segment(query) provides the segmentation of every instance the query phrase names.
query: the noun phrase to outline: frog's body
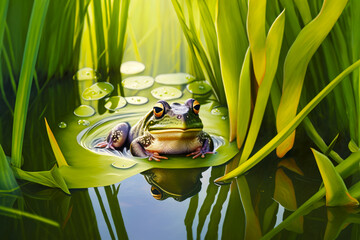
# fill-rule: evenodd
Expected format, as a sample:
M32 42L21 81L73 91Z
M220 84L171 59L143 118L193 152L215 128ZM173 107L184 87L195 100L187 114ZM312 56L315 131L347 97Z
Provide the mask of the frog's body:
M149 157L150 160L168 159L160 154L183 154L194 155L194 158L200 156L204 157L206 153L212 153L213 147L213 142L210 136L202 130L203 126L198 114L200 106L196 100L192 99L188 99L184 105L178 103L174 103L170 105L164 101L159 101L150 112L131 128L128 123L121 123L114 128L108 135L106 142L98 144L97 147L106 147L114 149L118 149L129 144L132 155L143 157Z

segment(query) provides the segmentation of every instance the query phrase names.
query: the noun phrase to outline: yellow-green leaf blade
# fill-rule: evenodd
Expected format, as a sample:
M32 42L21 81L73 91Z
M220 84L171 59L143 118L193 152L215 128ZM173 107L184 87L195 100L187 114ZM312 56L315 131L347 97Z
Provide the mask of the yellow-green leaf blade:
M266 0L249 0L248 4L247 27L247 31L252 57L255 75L258 85L261 85L262 81L264 77L266 64L266 38L265 27L266 5Z
M69 166L66 161L55 138L47 122L46 118L45 117L45 122L46 128L48 135L51 146L57 162L58 163L58 167L67 166Z
M341 177L333 165L327 157L323 154L313 149L311 149L313 153L323 180L326 191L326 202L327 206L352 206L359 205L359 202L355 198L351 197Z
M238 98L239 80L243 59L248 45L245 28L241 18L241 14L244 14L239 7L238 1L234 0L228 0L226 1L218 1L216 21L216 26L218 42L221 72L229 110L230 128L230 141L234 140L236 135L237 121L237 108L236 104L231 104L237 102Z
M328 0L324 2L321 10L317 17L302 29L295 41L289 50L284 65L283 93L278 110L276 119L278 133L295 117L300 98L303 83L306 71L309 61L332 28L345 7L348 0ZM280 157L284 156L293 146L295 135L294 131L277 149L277 155Z

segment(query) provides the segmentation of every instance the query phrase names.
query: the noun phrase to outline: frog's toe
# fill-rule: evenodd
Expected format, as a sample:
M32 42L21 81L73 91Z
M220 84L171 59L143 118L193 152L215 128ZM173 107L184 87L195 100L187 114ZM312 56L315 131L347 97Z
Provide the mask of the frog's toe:
M155 152L153 153L149 153L149 159L148 159L149 161L154 160L160 162L160 159L168 159L168 158L164 156L160 156L159 153Z
M205 155L208 154L214 154L214 152L210 151L209 151L206 149L202 149L198 148L197 150L193 152L186 155L187 157L189 156L193 156L192 158L194 159L199 157L200 155L203 158L205 158Z

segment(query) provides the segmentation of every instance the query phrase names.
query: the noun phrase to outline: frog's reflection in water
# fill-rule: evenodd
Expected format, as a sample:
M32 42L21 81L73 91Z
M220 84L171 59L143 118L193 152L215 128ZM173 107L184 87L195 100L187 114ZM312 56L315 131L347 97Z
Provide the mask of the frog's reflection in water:
M200 191L201 187L201 183L200 178L202 177L202 173L208 168L179 169L165 169L155 168L146 171L142 173L147 181L151 186L151 193L154 198L158 200L163 200L169 197L173 198L177 201L182 201L196 194Z

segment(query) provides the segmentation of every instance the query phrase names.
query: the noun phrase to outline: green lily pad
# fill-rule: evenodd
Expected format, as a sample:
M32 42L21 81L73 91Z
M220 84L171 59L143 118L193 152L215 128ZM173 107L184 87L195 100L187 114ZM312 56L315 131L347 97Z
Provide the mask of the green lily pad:
M120 96L114 96L106 99L105 108L109 110L114 111L118 109L120 109L126 106L127 103L124 97Z
M114 89L113 85L109 83L105 82L98 82L89 87L84 90L82 94L82 98L85 100L98 100L106 96L111 93Z
M135 61L129 61L121 64L120 68L120 72L124 74L135 74L143 72L145 69L145 65L142 63Z
M126 101L130 104L135 105L139 105L146 104L149 100L148 98L140 96L133 96L129 97L125 97Z
M80 80L78 81L85 80L95 80L99 78L99 74L94 69L87 67L79 70L77 72L74 76L74 80Z
M163 100L170 100L179 98L182 96L182 92L180 90L173 87L163 86L165 87L159 87L151 91L152 96L158 99Z
M184 155L166 155L169 159L159 162L149 161L145 158L131 156L128 150L121 152L103 148L95 148L96 144L105 140L110 130L120 122L127 122L132 126L148 113L153 108L146 105L129 105L121 110L121 114L106 112L101 115L97 114L87 119L91 122L90 126L78 125L78 118L71 114L62 120L69 125L64 129L59 129L56 122L51 127L68 166L62 166L51 171L31 172L22 171L17 177L52 187L59 187L66 191L67 189L85 188L103 186L114 184L134 175L153 168L170 168L174 169L183 168L197 168L221 165L225 163L233 157L238 151L236 142L229 143L227 139L229 138L228 120L224 120L221 116L211 114L212 102L201 105L200 117L203 122L204 128L203 130L212 136L216 146L216 154L207 154L205 158L199 158L193 159ZM57 173L55 181L49 176ZM184 103L186 97L184 97L178 101ZM157 101L151 100L153 104Z
M125 88L135 90L140 90L145 89L150 87L154 84L154 80L152 77L148 76L136 76L134 77L130 77L123 80L122 83Z
M168 85L177 85L186 84L196 79L195 78L195 77L189 74L185 73L173 73L169 74L161 74L157 76L156 75L155 81L158 83Z
M95 110L91 106L85 105L81 105L74 110L74 114L79 117L89 117L94 115L95 114Z
M203 95L209 93L212 89L212 88L206 81L202 80L203 81L195 81L187 85L187 89L190 93L194 94Z

